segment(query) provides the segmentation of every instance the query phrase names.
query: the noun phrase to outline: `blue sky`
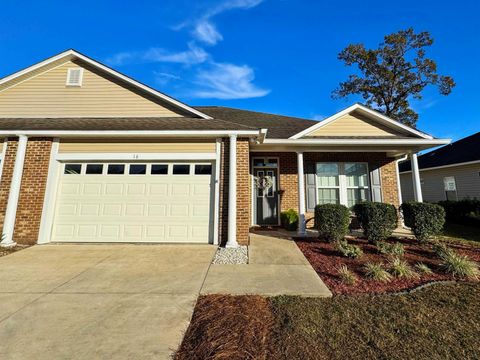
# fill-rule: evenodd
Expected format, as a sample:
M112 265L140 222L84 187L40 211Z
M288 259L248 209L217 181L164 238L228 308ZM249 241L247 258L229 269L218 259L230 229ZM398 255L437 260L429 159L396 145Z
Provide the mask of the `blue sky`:
M0 78L68 48L74 48L117 69L122 72L192 105L220 105L318 119L328 116L359 100L354 97L344 100L331 100L330 92L354 70L337 61L337 54L350 43L362 42L368 47L376 47L386 34L412 26L418 31L430 31L436 41L426 54L436 60L440 73L453 76L457 85L450 96L444 98L434 89L427 89L423 100L413 105L420 115L418 127L436 136L457 139L480 130L480 116L476 106L480 103L480 28L479 5L477 1L363 1L263 0L161 1L84 1L80 2L48 1L19 1L3 0L0 16Z

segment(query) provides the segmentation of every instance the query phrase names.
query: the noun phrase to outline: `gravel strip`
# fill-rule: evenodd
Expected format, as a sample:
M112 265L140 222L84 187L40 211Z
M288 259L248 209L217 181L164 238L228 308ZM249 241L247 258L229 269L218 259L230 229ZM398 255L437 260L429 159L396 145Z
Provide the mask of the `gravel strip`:
M212 262L214 264L248 264L248 246L240 246L236 248L227 248L219 247Z

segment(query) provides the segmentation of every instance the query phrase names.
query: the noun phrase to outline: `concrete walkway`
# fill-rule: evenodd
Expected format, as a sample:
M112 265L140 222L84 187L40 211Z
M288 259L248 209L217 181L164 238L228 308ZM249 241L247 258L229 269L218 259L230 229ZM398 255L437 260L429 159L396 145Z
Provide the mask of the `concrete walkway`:
M214 246L166 245L40 245L0 258L0 359L37 359L168 359L177 348L189 323L196 300L216 249Z
M251 234L251 243L249 247L249 265L211 265L201 291L202 294L212 294L216 293L241 295L246 294L253 294L269 296L280 295L293 295L327 297L333 296L330 291L316 273L297 246L292 240L255 234Z

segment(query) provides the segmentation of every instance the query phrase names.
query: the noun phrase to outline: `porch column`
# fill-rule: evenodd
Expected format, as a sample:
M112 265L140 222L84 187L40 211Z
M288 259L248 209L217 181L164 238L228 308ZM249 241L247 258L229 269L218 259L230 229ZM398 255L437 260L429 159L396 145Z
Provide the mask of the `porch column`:
M229 156L229 177L228 200L228 236L226 246L228 248L235 248L239 246L236 239L236 232L237 228L236 224L237 208L237 163L236 165L237 157L236 149L237 145L237 135L230 135Z
M13 235L20 192L22 176L23 175L24 163L26 152L28 137L24 135L19 135L19 137L13 171L7 205L5 215L2 234L3 238L0 244L3 247L12 247L17 244L13 241Z
M306 233L305 208L305 188L304 173L303 152L297 152L298 179L298 202L299 214L298 235L303 237Z
M415 201L419 202L423 202L423 199L421 186L419 169L418 165L417 154L415 153L411 153L411 161L412 177L413 183L414 197Z

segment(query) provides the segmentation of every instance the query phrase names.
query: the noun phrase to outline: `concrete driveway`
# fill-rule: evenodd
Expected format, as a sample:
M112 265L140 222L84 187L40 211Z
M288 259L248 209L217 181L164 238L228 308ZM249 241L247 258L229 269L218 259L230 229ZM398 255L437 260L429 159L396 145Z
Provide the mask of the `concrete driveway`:
M215 251L215 246L171 245L40 245L0 258L0 359L114 359L167 358L177 348L188 325L196 299L201 289Z

